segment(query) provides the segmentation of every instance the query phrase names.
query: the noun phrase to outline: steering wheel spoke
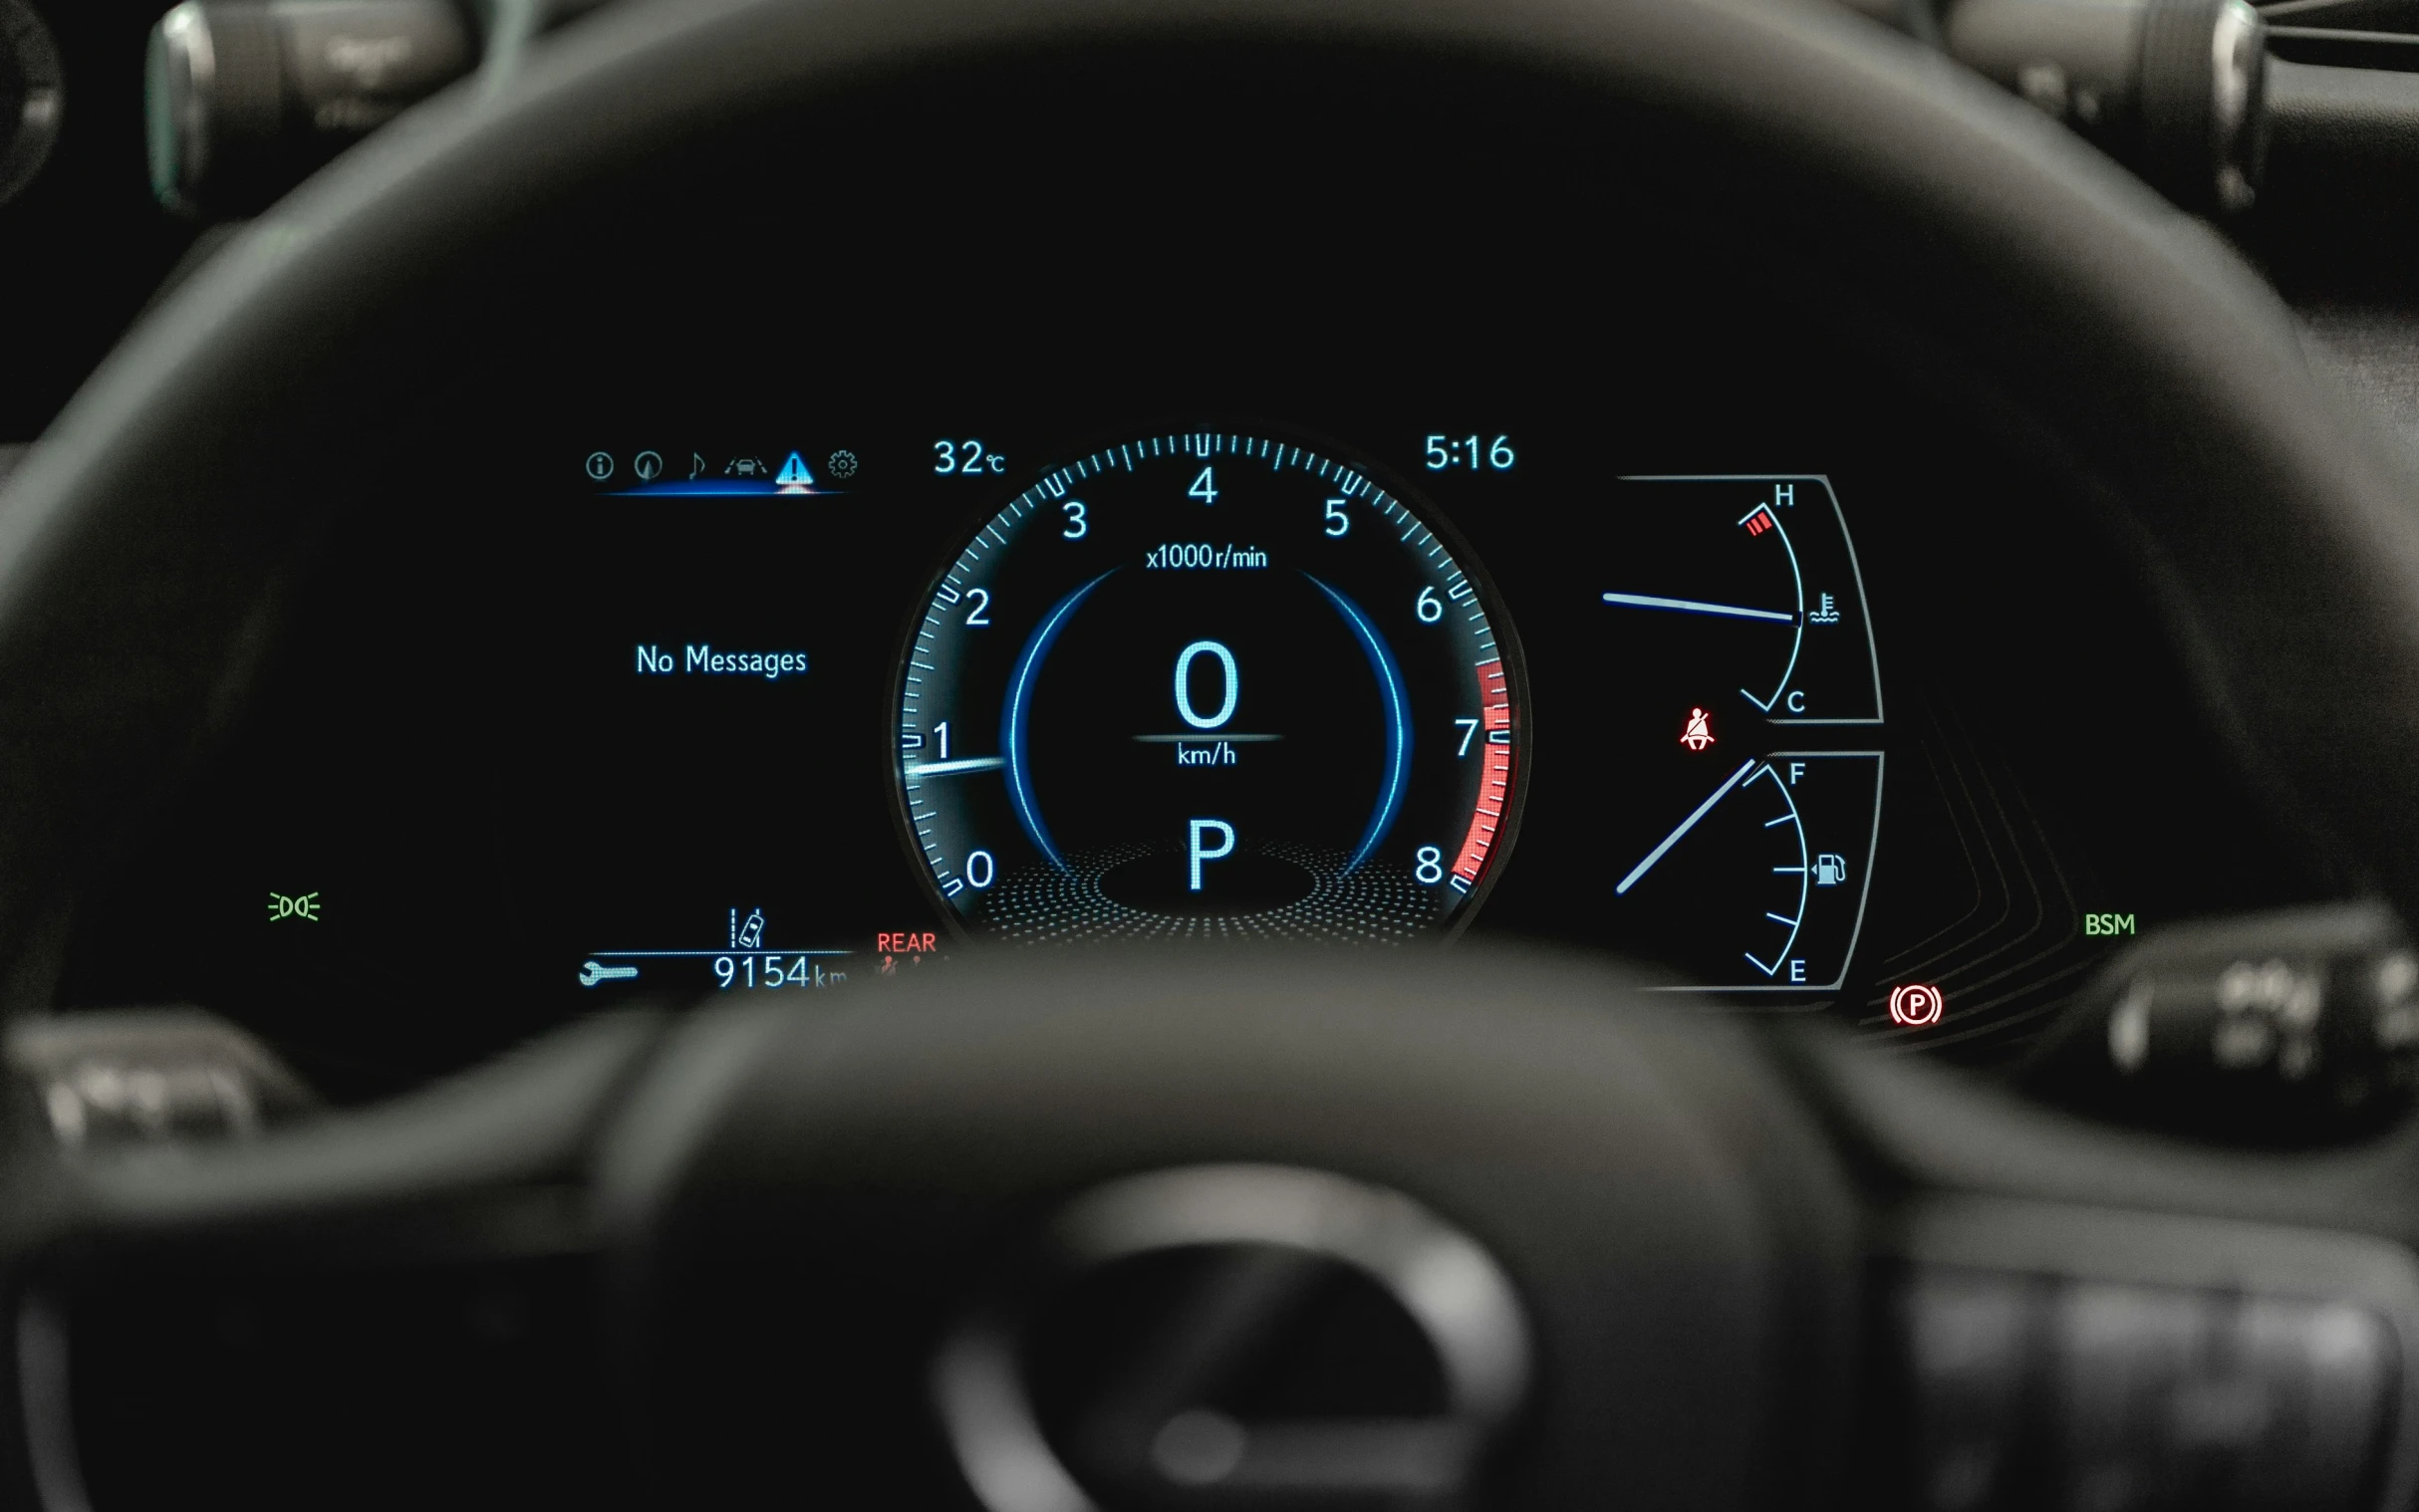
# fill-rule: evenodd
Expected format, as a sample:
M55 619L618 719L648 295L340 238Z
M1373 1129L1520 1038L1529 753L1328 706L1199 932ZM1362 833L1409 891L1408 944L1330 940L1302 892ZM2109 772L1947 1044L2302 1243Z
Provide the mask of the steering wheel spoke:
M500 1500L611 1482L613 1403L598 1372L595 1232L588 1201L589 1152L618 1096L662 1030L651 1015L597 1019L454 1081L368 1111L333 1114L244 1141L19 1153L2 1265L11 1282L25 1469L49 1509L153 1505L206 1485L242 1485L260 1505L313 1504L339 1466L387 1462L373 1504L422 1504L483 1477Z

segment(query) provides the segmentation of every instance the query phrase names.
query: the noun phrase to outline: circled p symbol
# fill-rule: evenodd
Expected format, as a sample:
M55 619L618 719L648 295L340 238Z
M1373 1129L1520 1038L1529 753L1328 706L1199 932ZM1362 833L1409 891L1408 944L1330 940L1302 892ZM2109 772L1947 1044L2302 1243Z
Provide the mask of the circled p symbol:
M1925 1027L1938 1023L1943 1015L1945 1000L1939 988L1928 984L1902 984L1891 988L1888 1001L1889 1012L1894 1023L1906 1027Z

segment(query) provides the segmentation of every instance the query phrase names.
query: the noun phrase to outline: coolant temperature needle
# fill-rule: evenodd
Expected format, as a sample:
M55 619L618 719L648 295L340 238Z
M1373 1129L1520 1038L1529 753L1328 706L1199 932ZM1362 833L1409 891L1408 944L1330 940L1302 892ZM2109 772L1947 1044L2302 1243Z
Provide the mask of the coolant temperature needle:
M1648 596L1606 592L1601 595L1603 602L1613 605L1762 621L1784 624L1795 624L1796 616L1792 613Z
M1739 768L1616 885L1616 895L1624 894L1712 810L1756 764L1752 758Z

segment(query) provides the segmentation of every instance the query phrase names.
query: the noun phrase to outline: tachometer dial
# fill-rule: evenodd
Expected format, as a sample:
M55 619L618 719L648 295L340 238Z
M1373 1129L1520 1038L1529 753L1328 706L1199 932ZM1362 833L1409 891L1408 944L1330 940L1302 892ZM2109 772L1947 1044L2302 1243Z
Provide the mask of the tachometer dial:
M1522 672L1503 618L1469 554L1448 541L1438 520L1358 467L1312 447L1254 434L1203 431L1134 437L1049 470L980 527L941 574L902 661L897 766L903 817L938 894L965 926L1027 940L1138 938L1400 940L1447 931L1466 918L1507 849L1517 812L1525 715Z

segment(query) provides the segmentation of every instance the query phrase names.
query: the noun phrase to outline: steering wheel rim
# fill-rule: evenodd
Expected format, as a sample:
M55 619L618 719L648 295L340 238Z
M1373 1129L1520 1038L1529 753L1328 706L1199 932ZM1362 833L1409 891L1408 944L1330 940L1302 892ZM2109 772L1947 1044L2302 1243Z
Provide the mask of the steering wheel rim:
M1747 1507L1820 1502L1839 1470L1854 1397L1858 1214L1830 1145L1747 1031L1656 1013L1625 978L1594 965L1470 949L1449 963L1299 957L1242 1001L1225 984L1269 962L1210 957L1178 974L1136 957L1006 968L977 997L926 980L869 1009L805 1017L770 1003L700 1013L678 1026L602 1136L595 1187L617 1298L617 1356L653 1472L691 1491L764 1485L798 1441L770 1425L795 1420L834 1480L944 1500L957 1474L986 1492L1034 1473L984 1477L965 1440L967 1417L1000 1432L997 1407L951 1407L949 1378L967 1317L1046 1294L1034 1247L1090 1250L1078 1272L1135 1250L1278 1242L1302 1252L1353 1251L1338 1204L1409 1202L1503 1271L1533 1343L1513 1346L1496 1393L1526 1398L1507 1443L1499 1414L1465 1404L1492 1472L1478 1484L1424 1488L1427 1500L1551 1505L1618 1486L1622 1499ZM1222 1219L1173 1214L1151 1188L1226 1185ZM1487 1312L1487 1287L1463 1280L1444 1313ZM1044 1493L985 1500L995 1510L1088 1504ZM1138 1227L1175 1232L1150 1242L1101 1236ZM1014 1336L999 1345L1011 1365L1034 1341ZM935 1443L932 1422L952 1426L954 1452ZM1349 1501L1349 1485L1291 1487ZM811 1380L780 1364L812 1356Z

